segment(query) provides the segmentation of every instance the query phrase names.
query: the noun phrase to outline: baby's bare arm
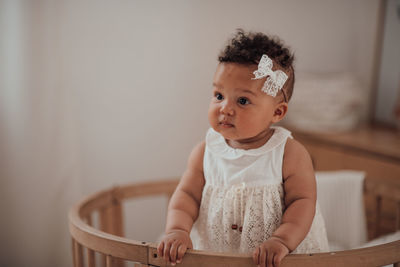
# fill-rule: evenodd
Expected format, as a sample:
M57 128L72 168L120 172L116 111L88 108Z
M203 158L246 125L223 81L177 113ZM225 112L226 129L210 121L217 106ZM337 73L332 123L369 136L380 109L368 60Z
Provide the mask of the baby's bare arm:
M306 236L311 226L315 214L316 196L316 184L314 171L311 159L305 148L298 141L289 138L286 144L283 162L283 170L285 198L285 204L286 208L283 215L281 224L272 236L279 239L292 252Z
M165 234L158 247L158 253L168 261L173 263L178 262L181 260L187 248L192 248L192 244L190 239L189 234L194 223L198 216L199 208L201 200L202 192L205 182L203 172L203 158L205 145L204 141L194 148L189 157L187 168L182 177L174 193L171 198L168 208L166 227Z
M286 208L283 214L281 224L269 239L260 245L253 253L253 260L257 265L266 266L279 266L281 261L287 254L295 249L306 236L311 226L314 217L316 198L316 183L311 159L307 151L301 144L294 140L288 138L285 148L282 171L284 179L285 203Z
M180 182L171 198L168 209L166 232L176 229L183 230L189 233L194 222L197 218L203 189L205 181L204 182L203 167L204 142L194 148L189 158L187 168L182 177Z

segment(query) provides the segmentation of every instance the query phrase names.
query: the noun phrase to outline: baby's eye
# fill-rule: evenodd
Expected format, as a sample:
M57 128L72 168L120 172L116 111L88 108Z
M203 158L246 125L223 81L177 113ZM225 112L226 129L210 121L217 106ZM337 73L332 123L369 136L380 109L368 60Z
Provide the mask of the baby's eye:
M223 98L222 94L218 93L215 93L215 98L218 100L223 100Z
M250 102L247 98L243 97L241 97L238 99L238 103L241 105L246 105L250 104Z

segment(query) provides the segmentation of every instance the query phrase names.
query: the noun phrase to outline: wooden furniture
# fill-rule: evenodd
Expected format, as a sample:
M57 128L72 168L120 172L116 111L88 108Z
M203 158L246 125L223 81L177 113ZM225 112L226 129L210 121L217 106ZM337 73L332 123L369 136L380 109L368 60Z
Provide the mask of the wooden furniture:
M332 134L325 134L309 133L292 130L294 138L300 141L308 150L313 160L314 166L317 171L346 169L362 170L368 174L365 183L365 200L368 228L368 235L370 239L386 233L392 232L397 229L400 229L400 133L388 129L375 127L362 127L349 133Z
M164 181L144 183L111 188L88 197L77 204L70 210L69 217L70 232L72 237L72 246L74 266L78 267L87 266L91 267L96 266L95 254L100 254L102 266L124 266L125 261L135 262L136 266L167 266L164 260L158 256L155 243L132 240L123 237L123 202L128 199L163 194L171 196L178 182L177 178ZM329 267L352 266L357 267L380 266L393 263L395 267L400 267L400 240L395 242L368 248L337 252L310 254L289 255L282 260L281 267L288 267L293 266L300 267L324 266ZM254 266L251 255L246 255L222 253L215 253L193 250L188 250L182 262L178 266L185 267L200 266L209 267L216 266L247 267ZM92 226L93 216L99 212L100 226L98 230Z

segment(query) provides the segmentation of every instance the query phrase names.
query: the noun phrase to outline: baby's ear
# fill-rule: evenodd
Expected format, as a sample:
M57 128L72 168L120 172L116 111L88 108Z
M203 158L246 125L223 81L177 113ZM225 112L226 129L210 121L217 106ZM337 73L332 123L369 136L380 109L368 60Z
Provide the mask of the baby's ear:
M282 120L285 116L287 112L288 108L288 104L285 102L281 102L276 106L272 120L272 123L276 123Z

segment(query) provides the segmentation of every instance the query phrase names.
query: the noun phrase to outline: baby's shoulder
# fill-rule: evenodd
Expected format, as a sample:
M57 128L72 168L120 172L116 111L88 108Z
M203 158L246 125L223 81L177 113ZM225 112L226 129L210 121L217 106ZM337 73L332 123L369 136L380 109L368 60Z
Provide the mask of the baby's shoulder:
M192 153L195 153L201 156L205 155L204 154L206 143L204 139L203 141L202 141L195 145L192 151Z
M311 168L313 170L311 157L305 147L301 143L294 139L289 138L286 143L284 152L283 161L283 168L284 176L290 175L294 173L304 171L305 169L309 170Z
M292 138L288 138L285 145L284 156L309 156L309 154L305 147L298 141Z
M203 165L203 161L205 149L205 141L203 141L194 146L194 147L191 152L189 157L188 164L191 167L195 169L201 169L202 171Z

